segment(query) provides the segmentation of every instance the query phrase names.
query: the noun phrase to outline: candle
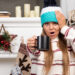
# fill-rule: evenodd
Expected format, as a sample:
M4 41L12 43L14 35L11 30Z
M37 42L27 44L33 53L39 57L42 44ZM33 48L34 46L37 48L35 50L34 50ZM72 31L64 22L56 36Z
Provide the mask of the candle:
M30 13L30 17L35 17L34 10L31 10Z
M16 18L17 17L21 17L22 16L21 13L21 6L16 6L15 11Z
M30 17L30 4L24 4L24 17Z
M34 7L35 13L35 17L39 17L40 15L40 6L36 6Z

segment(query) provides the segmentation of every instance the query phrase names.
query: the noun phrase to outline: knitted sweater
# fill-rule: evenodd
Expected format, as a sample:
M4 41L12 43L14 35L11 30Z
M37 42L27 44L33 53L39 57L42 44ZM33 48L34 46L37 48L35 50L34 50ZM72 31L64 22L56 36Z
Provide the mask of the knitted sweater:
M70 75L75 75L75 59L72 54L72 52L75 52L75 29L71 28L67 26L65 26L61 29L61 33L65 35L65 39L67 40L67 45L68 49L69 59L70 64L69 65L70 71ZM62 67L63 69L62 65L63 67L62 59L62 51L58 48L57 43L59 39L58 38L57 36L56 38L51 41L52 45L53 55L53 61L52 65L51 70L50 70L48 75L62 75L63 70ZM32 62L31 71L31 75L45 75L42 73L44 73L43 69L45 61L44 63L44 52L42 51L37 50L34 52L32 52L27 46L27 49L30 55Z

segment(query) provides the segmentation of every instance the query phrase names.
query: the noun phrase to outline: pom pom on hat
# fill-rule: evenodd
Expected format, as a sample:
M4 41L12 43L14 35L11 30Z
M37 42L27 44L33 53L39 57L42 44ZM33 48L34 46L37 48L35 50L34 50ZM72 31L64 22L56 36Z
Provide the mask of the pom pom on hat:
M57 19L56 19L56 15L55 12L57 9L59 11L62 12L61 8L60 7L56 6L56 3L55 0L54 0L54 4L53 3L52 4L50 2L53 1L53 0L48 0L46 1L46 0L44 0L45 3L44 3L44 6L46 6L46 7L43 8L41 12L41 24L43 28L43 24L47 22L55 22L58 23ZM47 4L48 2L49 1L49 6ZM47 5L47 6L46 5ZM54 6L53 6L54 5Z
M44 0L44 7L51 6L56 6L56 0Z

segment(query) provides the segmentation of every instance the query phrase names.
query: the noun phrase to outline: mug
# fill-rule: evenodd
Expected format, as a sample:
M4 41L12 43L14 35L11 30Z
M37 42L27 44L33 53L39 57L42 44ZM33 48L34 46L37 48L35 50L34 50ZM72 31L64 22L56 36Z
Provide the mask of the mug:
M47 36L37 36L37 49L42 51L46 51L49 50L49 37Z

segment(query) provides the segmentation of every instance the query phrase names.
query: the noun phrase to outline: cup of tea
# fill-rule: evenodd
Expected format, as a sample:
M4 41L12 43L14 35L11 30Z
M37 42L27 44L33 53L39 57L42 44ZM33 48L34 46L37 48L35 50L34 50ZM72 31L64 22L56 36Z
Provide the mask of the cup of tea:
M37 49L41 51L45 51L49 50L49 37L47 36L37 36Z

